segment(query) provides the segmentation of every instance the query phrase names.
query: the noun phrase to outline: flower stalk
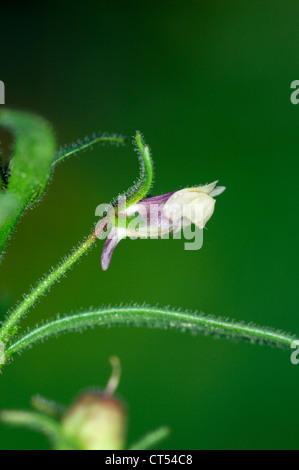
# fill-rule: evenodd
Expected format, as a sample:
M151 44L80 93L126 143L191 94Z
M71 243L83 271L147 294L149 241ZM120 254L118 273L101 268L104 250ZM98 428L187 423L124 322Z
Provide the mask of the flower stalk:
M0 330L0 341L5 344L15 335L18 324L27 312L45 292L63 276L95 243L97 239L95 232L93 232L71 255L39 283L21 303L18 307L9 314L8 318ZM103 220L102 226L105 227L105 220Z
M121 326L146 326L151 328L174 329L184 332L199 333L212 336L258 344L263 344L278 348L289 349L296 337L293 335L269 328L230 321L220 318L197 313L154 307L133 305L126 307L103 308L91 311L81 312L73 315L69 315L46 323L20 337L12 344L7 347L5 355L7 362L15 355L38 343L64 333L69 332L81 331L86 328Z

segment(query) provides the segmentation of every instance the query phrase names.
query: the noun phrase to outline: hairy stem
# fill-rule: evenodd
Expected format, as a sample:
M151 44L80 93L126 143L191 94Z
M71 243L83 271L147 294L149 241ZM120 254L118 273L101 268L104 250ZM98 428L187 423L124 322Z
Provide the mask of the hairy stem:
M153 179L153 163L149 146L145 144L143 137L140 132L137 131L134 140L135 148L137 152L139 160L140 168L140 173L139 178L135 184L130 188L128 189L126 193L118 198L113 204L115 207L115 213L117 214L132 205L138 203L141 199L145 198L149 191L151 187ZM125 196L125 203L123 200L123 196Z
M65 261L64 261L46 277L31 291L14 311L10 312L9 317L0 330L0 341L6 344L9 340L16 332L16 327L20 320L26 313L46 291L64 275L82 256L84 254L90 249L97 239L98 234L105 228L106 224L105 218L103 219L100 225L97 226L97 235L94 231Z
M87 150L87 149L92 147L97 144L104 144L106 143L120 145L124 145L127 140L124 136L100 134L95 134L64 148L60 150L56 154L53 159L53 166L69 157L74 155L81 151Z
M107 225L108 220L106 216L97 226L96 230L63 262L37 285L16 309L10 312L6 321L0 330L0 342L6 344L17 332L19 321L43 294L68 271L95 242ZM144 144L141 135L138 131L135 138L138 151L140 167L140 177L138 183L129 190L129 196L126 205L135 203L145 196L149 189L152 181L153 171L152 162L149 147ZM82 142L78 142L71 147L63 150L58 153L54 159L54 164L70 155L90 146L93 143L101 143L106 142L124 144L126 140L120 136L94 136ZM1 232L0 234L0 254L1 252ZM0 215L0 223L1 221L1 213Z
M5 352L6 361L16 354L33 345L50 337L58 335L65 332L78 331L88 327L103 326L114 326L123 325L144 326L164 329L169 328L196 333L202 333L206 335L212 335L234 340L241 340L248 341L252 343L263 344L284 348L289 348L296 337L292 335L268 328L244 324L204 315L153 307L137 306L113 308L106 308L76 314L55 320L44 324L21 337L7 348Z
M146 196L152 184L153 176L153 164L150 151L149 146L145 144L144 140L140 132L137 132L135 137L136 147L139 156L141 172L138 184L131 192L128 196L127 206L132 205L138 202Z

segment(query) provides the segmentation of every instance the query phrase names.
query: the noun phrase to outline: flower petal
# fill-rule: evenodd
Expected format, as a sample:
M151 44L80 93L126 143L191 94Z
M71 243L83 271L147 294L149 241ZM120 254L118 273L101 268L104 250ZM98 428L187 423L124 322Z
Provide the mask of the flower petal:
M223 193L226 189L226 187L222 186L218 186L220 187L217 187L210 192L210 196L214 197L219 195Z
M212 195L211 193L214 189L216 186L218 182L218 180L212 183L196 187L196 188L198 191L206 193Z
M103 270L105 271L109 268L114 249L115 249L119 242L124 238L125 238L125 233L122 233L122 231L117 230L114 228L112 228L105 242L102 253L101 258L101 265Z
M205 192L201 191L197 188L186 188L186 189L176 192L167 202L164 207L164 212L165 216L172 220L175 225L182 221L184 226L189 222L189 224L194 223L201 228L203 228L212 215L214 211L216 201L210 195Z
M203 229L208 221L210 219L214 212L216 200L209 195L204 193L198 195L198 198L192 202L191 209L191 221L195 224L200 228Z

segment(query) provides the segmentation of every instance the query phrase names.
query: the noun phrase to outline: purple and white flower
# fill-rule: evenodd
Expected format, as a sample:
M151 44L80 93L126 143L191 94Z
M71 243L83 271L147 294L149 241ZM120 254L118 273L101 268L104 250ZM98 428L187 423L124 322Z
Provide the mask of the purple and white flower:
M120 212L111 224L111 230L104 245L101 259L102 269L107 270L110 264L113 252L118 243L123 239L129 237L133 239L140 238L156 238L166 236L171 233L175 233L181 230L185 227L194 224L202 230L213 214L216 201L214 197L220 195L226 188L221 186L216 187L218 181L207 185L188 188L158 196L144 199Z

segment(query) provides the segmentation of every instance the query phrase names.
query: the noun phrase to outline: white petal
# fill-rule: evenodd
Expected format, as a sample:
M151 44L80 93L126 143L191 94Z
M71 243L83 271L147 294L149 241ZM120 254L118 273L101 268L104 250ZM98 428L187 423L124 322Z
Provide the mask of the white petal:
M216 200L211 197L210 195L202 193L192 204L191 221L195 224L199 226L200 228L204 228L206 224L213 214L214 212Z
M216 186L218 182L219 181L215 181L215 182L208 184L200 186L199 185L196 189L201 192L203 192L209 194L213 191Z
M214 197L219 195L223 193L226 189L226 187L222 186L218 186L220 187L217 187L210 192L210 196Z
M196 224L201 228L203 228L212 215L214 211L216 201L208 194L195 188L188 188L190 189L179 191L173 195L164 206L164 213L175 225L181 220L187 220Z

